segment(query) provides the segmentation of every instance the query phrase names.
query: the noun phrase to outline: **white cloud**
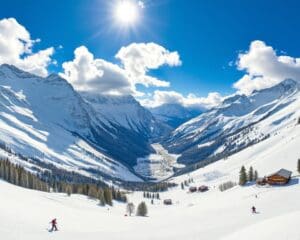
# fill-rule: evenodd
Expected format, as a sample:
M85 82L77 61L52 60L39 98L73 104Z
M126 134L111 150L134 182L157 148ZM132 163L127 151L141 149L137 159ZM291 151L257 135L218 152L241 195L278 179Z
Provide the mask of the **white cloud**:
M275 50L271 46L267 46L264 42L256 40L251 43L249 51L239 54L237 65L239 70L245 70L246 74L238 81L233 85L237 90L242 93L249 94L254 90L258 90L266 88L271 87L288 78L291 78L296 80L300 80L300 58L295 58L288 56L278 56Z
M163 65L167 65L172 67L181 65L181 61L178 52L171 52L159 45L154 43L133 43L125 47L122 47L116 55L116 58L120 60L129 77L130 77L135 84L142 84L146 86L168 87L170 84L169 82L157 79L158 78L148 76L147 73L152 69L157 69Z
M74 87L76 89L80 91L89 91L98 92L104 94L115 94L120 95L134 94L135 89L128 77L126 75L125 71L116 65L101 59L95 59L93 55L85 46L81 46L74 51L75 57L73 61L65 62L63 64L64 73L59 74L68 80Z
M151 86L160 87L168 87L171 83L160 80L154 77L147 75L150 69L156 69L164 65L173 66L177 66L181 64L178 53L176 52L170 52L164 48L156 44L152 43L147 44L143 43L139 44L135 43L126 47L122 47L116 55L116 58L121 60L122 64L121 66L111 63L102 59L97 59L84 45L74 50L75 58L71 61L62 64L64 72L59 74L65 78L79 91L90 91L99 92L105 94L111 94L126 95L131 94L137 96L143 95L143 93L136 91L136 84L141 84L147 87Z
M13 18L5 18L0 21L0 64L6 63L14 65L26 71L42 76L46 76L48 73L47 68L51 61L51 57L54 52L54 48L52 47L33 53L32 50L34 44L40 42L40 39L32 40L30 34L25 27L21 25Z
M143 1L138 1L138 6L143 9L145 8L145 5Z
M187 96L183 96L182 94L175 91L164 91L156 90L151 97L152 98L145 98L140 100L141 104L147 107L156 107L160 106L164 104L179 104L183 106L188 108L201 109L207 109L215 106L221 103L222 99L223 99L221 95L219 93L215 92L209 93L207 97L198 97L193 94L188 94Z

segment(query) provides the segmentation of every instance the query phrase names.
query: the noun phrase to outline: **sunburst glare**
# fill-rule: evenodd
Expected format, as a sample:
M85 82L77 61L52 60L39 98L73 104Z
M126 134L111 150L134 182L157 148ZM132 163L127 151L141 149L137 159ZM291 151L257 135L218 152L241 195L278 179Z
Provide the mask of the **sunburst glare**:
M126 0L122 1L120 1L116 4L114 12L115 16L116 19L119 23L128 25L129 24L133 24L138 20L139 14L139 9L140 7L137 2Z

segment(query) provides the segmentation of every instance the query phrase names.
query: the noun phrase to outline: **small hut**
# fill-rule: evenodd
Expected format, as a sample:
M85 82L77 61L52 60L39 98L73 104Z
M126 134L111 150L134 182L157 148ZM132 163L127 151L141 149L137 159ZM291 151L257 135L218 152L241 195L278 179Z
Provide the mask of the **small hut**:
M189 188L189 190L191 193L196 192L197 192L197 187L192 186L192 187Z
M204 185L203 185L199 187L198 190L200 192L205 192L209 190L208 186Z
M172 205L172 199L166 199L163 201L164 205Z
M256 184L259 185L263 186L267 184L266 178L265 177L263 178L259 178L256 180Z
M285 169L280 169L280 170L266 177L266 182L271 185L283 185L288 183L291 177L292 173L292 172Z

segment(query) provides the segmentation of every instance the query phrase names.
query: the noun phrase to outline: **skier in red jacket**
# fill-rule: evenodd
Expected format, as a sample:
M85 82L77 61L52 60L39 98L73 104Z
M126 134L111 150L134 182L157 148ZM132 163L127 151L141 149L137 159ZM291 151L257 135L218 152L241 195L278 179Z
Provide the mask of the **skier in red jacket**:
M57 219L56 218L54 219L50 222L52 226L51 230L49 231L58 231L57 226Z

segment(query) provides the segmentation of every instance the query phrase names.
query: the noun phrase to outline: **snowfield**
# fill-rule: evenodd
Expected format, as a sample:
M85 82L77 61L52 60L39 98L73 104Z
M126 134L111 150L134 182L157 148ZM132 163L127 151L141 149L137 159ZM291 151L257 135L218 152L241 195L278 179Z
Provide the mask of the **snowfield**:
M100 207L97 201L78 195L66 196L66 194L46 193L23 189L0 181L0 233L1 239L10 240L41 240L54 239L58 240L95 239L134 239L138 240L145 239L183 239L188 240L201 239L222 240L247 239L300 240L300 230L298 226L300 216L300 187L295 165L300 155L300 125L293 124L281 129L269 138L226 159L222 160L189 174L175 178L171 180L179 183L192 177L195 182L191 185L198 186L204 184L209 186L210 190L204 193L187 193L188 189L182 190L179 186L159 195L162 200L154 200L154 205L151 205L150 200L146 199L149 212L149 217L124 217L126 205L115 202L114 207ZM293 178L288 186L276 187L250 185L243 187L237 186L224 192L218 191L218 185L229 180L238 182L238 173L242 164L248 168L252 166L258 170L260 176L267 175L280 168L284 168L293 171ZM57 220L60 231L51 233L47 231L49 221L56 216ZM143 200L141 191L127 195L129 200L136 205ZM174 204L170 206L163 206L162 199L171 198ZM257 209L258 214L252 214L250 208L254 205Z

